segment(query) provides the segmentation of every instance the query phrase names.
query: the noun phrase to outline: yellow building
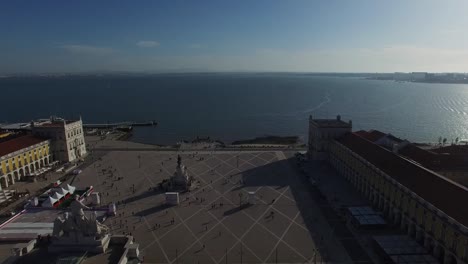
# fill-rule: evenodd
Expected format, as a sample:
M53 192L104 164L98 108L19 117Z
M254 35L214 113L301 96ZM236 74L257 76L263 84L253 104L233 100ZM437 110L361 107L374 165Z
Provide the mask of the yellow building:
M351 183L372 203L373 207L383 212L390 223L399 227L423 246L443 264L466 264L468 259L468 210L465 203L468 199L468 188L452 181L368 140L355 133L349 133L336 139L329 147L329 161L335 169Z
M11 135L11 133L0 133L0 139L3 138L5 138Z
M23 135L0 143L0 190L9 186L26 176L39 172L51 162L52 162L52 158L49 152L50 150L50 140L40 138L30 135Z

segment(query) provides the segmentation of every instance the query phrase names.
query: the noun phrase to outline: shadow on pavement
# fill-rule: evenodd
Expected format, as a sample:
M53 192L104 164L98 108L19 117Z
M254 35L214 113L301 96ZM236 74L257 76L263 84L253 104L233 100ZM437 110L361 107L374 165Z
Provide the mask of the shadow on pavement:
M253 205L249 204L243 204L243 205L233 208L224 212L224 216L228 216L233 214L250 207Z
M153 190L151 191L146 191L138 195L130 197L124 200L123 199L123 203L129 203L143 199L144 199L148 197L158 195L164 193L164 191L162 190Z
M324 196L317 188L313 186L305 176L299 173L299 169L296 166L296 159L290 158L250 169L242 172L242 179L243 185L237 188L238 189L253 187L270 186L279 191L284 187L289 186L294 199L301 215L312 239L318 246L318 251L323 261L329 261L328 256L334 252L327 252L323 245L326 241L332 235L340 241L352 260L361 263L372 263L367 254L357 242L349 231L345 223L335 212ZM315 204L320 208L321 213L325 218L332 229L328 236L319 235L320 227L317 227L317 217L310 208Z
M148 215L156 213L167 209L173 206L165 204L161 204L161 205L144 210L136 213L135 215L138 216L148 216Z

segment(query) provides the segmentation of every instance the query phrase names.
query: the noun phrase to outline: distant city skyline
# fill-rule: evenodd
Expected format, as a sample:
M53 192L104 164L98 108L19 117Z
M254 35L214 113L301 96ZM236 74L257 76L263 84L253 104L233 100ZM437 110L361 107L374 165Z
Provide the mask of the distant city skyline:
M33 2L8 1L0 4L0 30L2 34L0 45L0 75L22 73L68 73L124 71L135 72L220 72L229 71L270 72L468 72L468 61L468 18L464 12L468 7L468 2L463 0L439 1L406 1L400 0L387 2L366 0L348 1L194 1L140 1L136 2L90 1L67 2L47 1Z

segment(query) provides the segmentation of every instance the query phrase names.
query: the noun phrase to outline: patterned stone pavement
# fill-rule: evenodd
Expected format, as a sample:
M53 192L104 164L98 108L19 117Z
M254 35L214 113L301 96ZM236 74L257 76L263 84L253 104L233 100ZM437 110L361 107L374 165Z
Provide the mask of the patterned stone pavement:
M321 259L316 243L296 203L297 196L293 192L295 174L285 160L282 152L208 152L167 152L147 151L137 152L114 151L106 154L99 160L87 167L75 180L73 184L77 186L93 185L101 194L103 204L111 202L123 202L118 207L118 216L107 219L105 224L111 227L113 233L131 233L139 244L145 263L312 263ZM164 179L169 179L176 167L177 154L181 155L183 164L187 166L189 172L200 184L199 188L180 195L181 202L180 206L166 207L164 193L152 190ZM247 206L248 192L255 192L255 203Z

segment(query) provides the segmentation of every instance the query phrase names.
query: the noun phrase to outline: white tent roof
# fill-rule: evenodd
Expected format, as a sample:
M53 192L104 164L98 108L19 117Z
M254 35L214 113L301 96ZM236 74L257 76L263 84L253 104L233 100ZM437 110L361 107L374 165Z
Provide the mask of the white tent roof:
M57 200L61 199L64 195L60 194L56 192L52 195L52 198Z
M53 207L53 204L58 201L56 200L58 199L54 199L53 197L48 197L47 200L42 203L42 207Z
M69 192L71 194L73 194L76 188L77 187L72 186L68 184L67 184L64 186L62 187Z
M54 192L59 194L63 196L65 196L68 192L68 191L61 187L58 187L53 189Z

